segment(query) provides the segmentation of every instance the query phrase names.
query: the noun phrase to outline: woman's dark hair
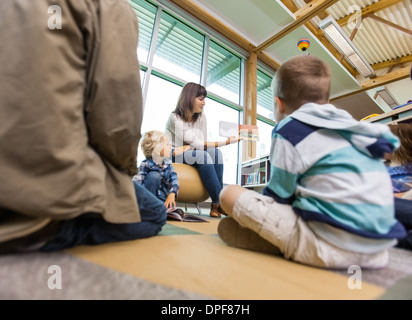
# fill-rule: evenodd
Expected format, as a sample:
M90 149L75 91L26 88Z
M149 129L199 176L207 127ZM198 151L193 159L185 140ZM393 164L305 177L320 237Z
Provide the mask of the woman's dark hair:
M198 97L202 96L206 98L207 94L207 89L203 86L192 82L188 82L183 88L178 99L174 113L180 116L185 122L189 122L189 112L193 111L194 100ZM196 122L201 115L201 113L195 113L191 121L192 123Z
M399 124L389 126L393 134L394 134L399 138L400 142L400 147L396 150L392 154L394 160L396 160L406 167L407 172L412 172L412 123L397 123Z

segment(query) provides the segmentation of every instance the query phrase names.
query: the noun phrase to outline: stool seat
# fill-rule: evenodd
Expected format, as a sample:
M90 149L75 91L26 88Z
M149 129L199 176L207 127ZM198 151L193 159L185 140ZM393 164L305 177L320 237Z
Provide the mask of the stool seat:
M209 195L206 189L196 168L186 164L180 163L172 163L173 168L177 174L180 186L178 196L175 200L178 202L195 204L201 216L202 213L198 205L198 203L202 202L208 199Z

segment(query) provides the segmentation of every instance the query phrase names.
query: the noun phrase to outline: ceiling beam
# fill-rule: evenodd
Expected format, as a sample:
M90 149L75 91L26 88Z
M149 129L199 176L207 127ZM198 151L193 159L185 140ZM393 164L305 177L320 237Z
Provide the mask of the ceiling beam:
M404 67L400 69L395 70L389 73L379 76L375 78L371 79L361 82L362 90L363 91L375 88L376 87L381 86L400 80L404 79L409 77L411 68L409 65L408 67Z
M280 63L279 63L272 58L270 56L263 52L259 52L261 53L258 53L258 59L269 67L275 71L279 69L280 65Z
M406 56L390 60L379 63L373 64L372 67L375 70L377 70L391 67L399 64L408 63L412 62L412 55L407 55L409 56Z
M377 16L372 13L366 16L366 18L370 18L382 23L383 23L399 31L404 33L409 36L412 36L412 31L396 24L391 22L387 20Z
M400 69L395 70L389 73L361 82L361 89L352 92L332 99L330 100L332 101L346 97L365 91L381 86L383 86L393 82L405 79L409 77L411 68L409 65L408 67L404 67Z
M294 12L296 20L284 28L279 32L269 39L252 50L252 51L257 53L262 51L294 30L322 12L329 7L339 0L314 0Z
M319 12L317 15L321 20L327 17L328 15L327 11L325 9L323 12ZM307 4L313 0L305 0L303 1ZM290 0L285 0L288 1L292 1Z
M369 14L371 14L391 6L399 2L401 2L404 0L381 0L379 1L374 3L361 9L361 18L363 18ZM354 19L358 18L359 12L355 12L353 13L348 15L336 21L342 27L349 23L350 22Z

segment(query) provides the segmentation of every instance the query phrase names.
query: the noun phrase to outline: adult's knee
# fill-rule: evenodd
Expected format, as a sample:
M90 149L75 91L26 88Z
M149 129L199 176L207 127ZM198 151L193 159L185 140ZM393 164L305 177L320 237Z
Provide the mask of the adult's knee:
M208 159L210 161L213 161L208 163L218 164L222 164L223 166L223 154L221 150L217 148L213 148L211 149L207 149L207 153L209 154L210 158L210 160Z
M210 154L205 150L196 150L194 151L185 153L184 161L186 164L193 165L213 164L214 163L212 158Z
M216 158L222 158L223 154L221 150L218 148L213 149L215 150L215 154Z
M219 200L220 204L225 211L230 214L232 213L234 205L236 201L243 192L247 191L246 189L241 187L242 186L234 185L230 185L225 187L224 187L220 193L219 198Z
M204 150L201 150L199 153L198 160L198 164L214 164L214 161L211 155L208 151Z

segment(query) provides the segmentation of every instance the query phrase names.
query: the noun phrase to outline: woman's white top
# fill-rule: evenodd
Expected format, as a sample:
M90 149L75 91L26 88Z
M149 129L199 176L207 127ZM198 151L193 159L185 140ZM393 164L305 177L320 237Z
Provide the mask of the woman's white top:
M171 113L166 124L166 133L169 137L169 142L173 148L179 147L185 145L189 145L195 149L204 149L204 144L207 139L207 122L205 114L200 115L196 122L194 123L185 122L181 117L174 113Z

